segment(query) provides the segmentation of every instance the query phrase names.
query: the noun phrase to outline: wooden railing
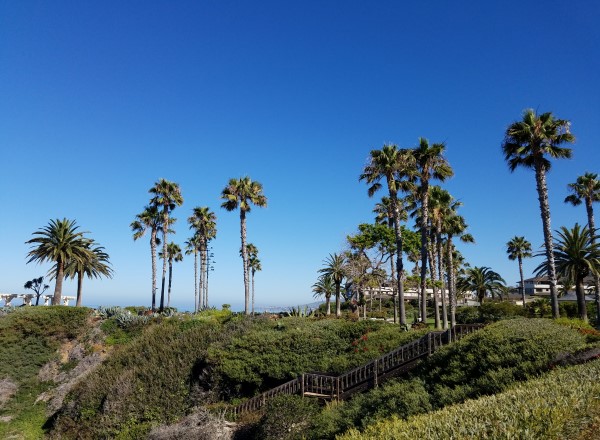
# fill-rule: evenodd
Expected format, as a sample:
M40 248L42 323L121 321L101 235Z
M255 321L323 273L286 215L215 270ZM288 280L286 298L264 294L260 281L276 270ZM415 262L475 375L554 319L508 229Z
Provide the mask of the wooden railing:
M304 396L335 400L343 399L359 389L376 387L383 380L399 371L407 371L415 366L417 360L430 355L442 346L458 340L464 336L482 328L483 324L464 324L445 331L437 331L428 333L419 339L404 345L368 363L353 369L338 376L310 373L306 373L293 380L271 389L232 408L232 413L236 415L250 411L255 411L263 407L270 398L283 394L299 394Z

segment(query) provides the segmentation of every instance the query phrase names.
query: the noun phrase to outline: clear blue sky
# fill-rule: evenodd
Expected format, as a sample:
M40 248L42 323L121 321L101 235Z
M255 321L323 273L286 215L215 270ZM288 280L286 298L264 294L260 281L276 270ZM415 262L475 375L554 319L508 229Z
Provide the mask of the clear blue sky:
M418 2L312 1L146 1L98 2L1 1L0 6L0 147L1 151L0 282L1 292L23 292L23 282L45 273L49 265L25 264L29 237L53 218L73 218L109 251L115 272L114 279L84 282L84 304L145 304L150 301L150 252L147 238L134 243L128 225L148 201L147 191L161 176L180 183L186 203L173 213L178 219L174 240L180 244L191 235L184 221L194 206L209 205L218 215L218 237L213 243L216 263L210 282L210 303L231 303L238 309L243 303L242 265L239 256L239 216L221 209L219 195L229 178L247 175L263 183L269 206L249 213L247 238L259 247L263 270L256 276L257 304L265 306L311 303L311 286L326 255L343 249L346 234L353 233L359 223L372 221L372 204L358 178L370 150L391 142L403 147L414 147L419 136L447 143L447 156L456 174L444 187L465 204L462 210L478 243L460 247L470 264L490 266L513 284L518 278L517 264L506 259L505 244L513 235L524 235L538 248L543 240L533 171L518 170L510 175L500 150L505 128L529 106L570 120L577 139L572 160L557 162L548 177L553 228L585 221L584 209L563 205L567 184L585 171L600 172L598 128L600 121L600 7L593 1ZM190 257L174 267L173 302L178 307L191 307L193 295L193 262ZM67 282L64 294L75 294L75 283ZM525 266L528 276L537 262L530 259Z

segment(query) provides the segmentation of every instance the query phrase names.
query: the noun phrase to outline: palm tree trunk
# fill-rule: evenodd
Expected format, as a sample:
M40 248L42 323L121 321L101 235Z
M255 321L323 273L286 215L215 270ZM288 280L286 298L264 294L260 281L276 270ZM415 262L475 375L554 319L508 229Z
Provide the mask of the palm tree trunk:
M251 272L252 297L251 310L252 315L254 315L255 297L255 286L254 281L255 271L254 268Z
M519 254L518 258L520 277L520 284L521 288L522 298L523 307L525 308L526 303L525 302L525 296L524 279L522 262L522 258Z
M583 277L577 277L576 286L576 290L578 309L580 319L586 322L588 321L587 313L587 309L585 297L585 293Z
M336 282L336 317L338 317L338 319L341 315L341 310L340 291L340 284Z
M427 319L427 301L426 284L427 272L428 250L428 182L424 181L420 189L422 193L421 196L421 250L421 283L420 283L422 299L421 300L421 317L424 323Z
M389 178L388 183L390 202L394 218L393 220L396 245L396 270L397 280L398 300L400 320L400 326L404 329L408 329L406 318L404 298L404 294L403 275L404 271L403 266L403 257L402 259L403 248L402 237L400 225L400 214L397 201L397 193L392 188ZM395 312L395 323L397 320Z
M163 234L163 266L162 275L161 288L160 305L159 312L163 312L164 308L165 290L166 277L167 269L167 240L169 225L169 216L167 207L165 206L163 210L164 217Z
M248 315L250 314L249 303L250 296L249 287L248 260L247 256L246 239L246 224L245 211L240 208L240 214L241 236L242 251L243 267L244 285L245 301L245 314Z
M167 306L168 307L170 307L171 292L172 280L172 263L173 262L169 261L169 272L168 287Z
M443 271L443 251L441 229L438 224L438 227L436 232L437 238L437 252L438 270L439 280L441 284L441 291L442 313L442 329L445 330L448 328L448 314L447 307L446 288L444 280Z
M205 308L209 308L208 293L208 277L210 268L208 255L209 251L208 247L208 243L206 240L204 246L206 250L205 255L205 262L204 283L204 300Z
M203 246L201 243L200 248L200 272L198 278L198 289L199 293L198 302L198 310L204 310L204 299L203 295L204 287L203 289L204 284L204 280L203 276L205 269L205 255Z
M542 163L536 163L535 167L536 183L543 227L545 249L548 263L548 273L550 285L551 305L553 318L559 318L559 312L558 301L556 272L553 248L553 241L551 227L551 220L546 179L546 169Z
M453 260L453 251L452 236L450 233L448 236L447 249L447 268L449 276L449 297L450 303L450 324L451 328L455 327L456 323L456 308L457 302L456 293L455 276Z
M154 313L156 306L156 278L157 274L156 259L157 252L156 245L156 241L157 231L153 228L151 232L151 237L150 242L151 250L152 272L152 295L151 308Z
M590 232L592 245L594 244L596 235L595 223L592 203L592 199L590 197L586 197L585 199L587 215L588 219L588 228ZM595 293L596 317L596 327L600 329L600 278L598 275L594 275Z
M437 274L435 260L435 254L433 251L435 248L435 243L431 243L430 246L429 258L430 274L432 284L432 288L434 301L434 315L435 329L441 329L440 320L440 313L439 306L438 291L436 283L437 278Z
M60 305L62 298L62 287L64 275L64 262L60 258L57 263L57 272L56 279L55 288L52 301L52 305Z
M326 315L329 316L331 315L331 306L330 295L328 296L326 296Z
M82 290L83 278L83 274L81 270L79 270L78 273L77 293L76 306L77 307L81 307L82 303Z
M197 313L198 311L198 286L197 282L198 278L198 270L197 272L198 267L197 263L198 261L197 254L197 250L198 249L194 248L194 287L195 291L194 308L194 312Z

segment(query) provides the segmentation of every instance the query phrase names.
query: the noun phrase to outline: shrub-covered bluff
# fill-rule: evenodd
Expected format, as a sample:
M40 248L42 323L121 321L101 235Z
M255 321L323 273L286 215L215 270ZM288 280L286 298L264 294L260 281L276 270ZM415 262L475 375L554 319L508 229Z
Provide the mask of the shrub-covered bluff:
M2 373L19 387L16 396L8 399L0 415L14 418L0 424L0 435L20 435L24 438L148 438L151 429L185 420L215 420L199 409L203 407L218 415L225 403L235 403L307 371L340 373L420 336L422 332L400 332L396 326L373 321L315 320L303 318L265 319L234 316L229 310L156 318L115 315L107 319L91 318L91 310L52 307L35 309L20 309L0 318L1 356L12 361L2 363ZM245 438L332 438L352 428L367 429L372 424L392 415L402 418L505 390L516 382L538 376L547 370L554 359L566 353L573 353L589 345L587 341L597 337L592 330L582 331L547 320L522 318L497 323L437 352L408 377L390 382L379 388L346 402L332 403L323 408L314 400L291 396L273 400L262 418L245 417L237 436ZM50 412L43 402L33 405L39 393L52 391L57 385L36 372L44 365L53 362L68 375L76 374L84 359L65 356L62 347L80 346L86 357L100 351L108 353L101 365L70 387L57 411ZM27 381L20 381L18 372L29 372ZM35 359L27 358L32 352L45 354Z

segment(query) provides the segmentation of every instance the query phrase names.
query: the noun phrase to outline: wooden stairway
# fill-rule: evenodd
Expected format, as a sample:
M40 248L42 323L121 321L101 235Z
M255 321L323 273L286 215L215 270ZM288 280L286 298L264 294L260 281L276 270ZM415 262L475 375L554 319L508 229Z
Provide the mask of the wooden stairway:
M484 324L465 324L443 331L430 332L419 339L402 346L368 363L351 370L338 376L305 373L297 378L271 389L244 402L232 408L232 415L238 415L246 412L259 410L269 399L282 394L298 394L302 396L320 398L328 400L343 400L357 392L372 388L387 379L408 371L415 367L419 360L430 355L440 347L455 341L482 328Z

